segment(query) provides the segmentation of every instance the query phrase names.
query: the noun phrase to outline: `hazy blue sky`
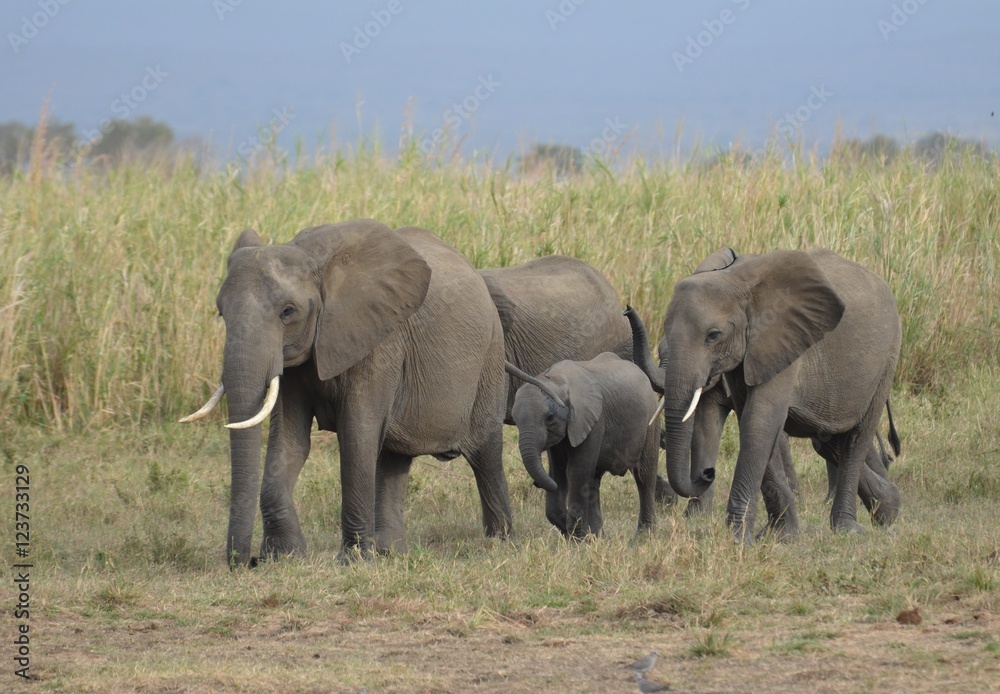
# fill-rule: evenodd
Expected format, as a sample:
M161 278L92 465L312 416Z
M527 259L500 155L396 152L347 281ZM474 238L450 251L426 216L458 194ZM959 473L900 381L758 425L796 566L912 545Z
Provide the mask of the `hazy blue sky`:
M260 126L286 121L278 142L288 148L298 136L311 148L318 141L343 145L357 137L359 115L366 131L377 126L388 147L395 148L410 99L415 130L426 137L447 124L472 147L504 155L523 142L552 141L582 146L627 138L630 146L669 150L681 122L685 149L696 139L724 147L736 140L757 147L772 133L803 135L807 143L828 143L839 123L847 135L868 136L878 131L910 139L936 129L997 143L1000 118L1000 4L994 0L825 0L716 0L705 2L526 1L397 0L266 3L262 0L180 0L165 3L112 0L7 0L0 8L4 42L0 50L0 120L34 121L45 95L52 93L51 112L87 132L111 117L146 115L169 122L179 136L202 135L233 157L250 145Z

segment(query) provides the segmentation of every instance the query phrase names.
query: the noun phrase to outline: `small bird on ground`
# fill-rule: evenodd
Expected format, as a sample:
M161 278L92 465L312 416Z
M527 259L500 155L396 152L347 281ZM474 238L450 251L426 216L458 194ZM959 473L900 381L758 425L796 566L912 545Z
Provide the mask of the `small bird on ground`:
M670 691L671 687L667 684L653 680L649 680L643 677L642 673L636 672L634 676L635 681L640 691L644 694L652 694L658 692L663 692Z
M637 660L628 667L640 676L649 671L653 668L659 655L656 651L652 651L647 655Z

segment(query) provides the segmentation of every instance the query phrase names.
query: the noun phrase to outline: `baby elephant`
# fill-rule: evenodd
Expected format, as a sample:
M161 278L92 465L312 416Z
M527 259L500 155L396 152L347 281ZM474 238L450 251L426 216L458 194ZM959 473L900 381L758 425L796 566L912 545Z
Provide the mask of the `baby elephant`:
M600 482L605 472L620 476L631 470L636 482L640 499L638 529L649 530L655 522L654 500L659 440L659 419L650 424L657 406L657 398L640 368L612 353L604 352L589 361L560 360L536 379L507 362L507 372L526 382L517 390L511 415L519 431L519 448L523 463L537 486L546 490L546 516L564 535L582 539L587 533L599 534L603 523L600 507ZM548 450L551 476L542 469L541 453Z

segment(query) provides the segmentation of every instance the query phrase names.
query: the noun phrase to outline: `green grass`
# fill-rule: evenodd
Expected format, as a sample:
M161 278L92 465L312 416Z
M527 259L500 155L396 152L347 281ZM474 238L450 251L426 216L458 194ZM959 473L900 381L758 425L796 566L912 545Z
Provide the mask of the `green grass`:
M371 216L392 225L416 224L430 228L480 266L513 264L547 253L571 254L598 266L651 327L659 324L674 284L719 246L730 245L740 252L827 246L863 264L886 279L896 295L905 329L897 382L907 387L942 389L968 361L998 361L1000 239L1000 196L996 184L1000 163L973 159L929 171L915 159L902 157L889 167L860 167L796 157L790 166L774 154L753 165L633 162L617 175L597 165L576 178L524 178L477 164L436 165L407 150L399 161L385 161L373 147L299 168L263 161L256 169L201 172L183 161L169 169L129 167L109 170L37 171L0 181L0 399L0 423L30 423L70 430L144 424L179 417L204 400L218 380L224 327L215 318L214 297L224 275L226 257L240 230L251 225L268 241L285 242L305 226Z
M621 666L655 647L664 662L650 675L683 690L810 689L802 669L826 672L848 689L954 687L954 671L973 692L995 681L1000 663L1000 539L1000 409L997 163L925 169L904 158L889 168L822 167L806 160L787 167L773 157L751 167L634 163L617 175L599 168L572 179L524 179L476 165L432 166L415 157L388 163L364 151L314 166L200 173L192 169L47 172L0 181L0 469L12 487L17 464L31 469L34 654L42 688L70 691L157 689L314 691L609 690L634 686ZM243 226L255 226L269 241L286 242L301 227L362 216L431 228L481 266L515 263L548 251L574 254L598 266L651 326L659 322L674 283L721 244L744 252L828 245L886 277L899 301L906 336L892 404L905 451L889 472L902 491L903 509L894 527L845 538L829 531L825 468L805 442L792 442L800 480L802 537L789 545L768 539L748 549L734 545L721 517L738 441L731 421L723 438L716 506L710 518L684 519L682 506L664 510L652 535L635 539L637 501L632 478L608 478L603 485L606 537L568 544L546 523L541 492L531 485L508 435L505 457L517 534L508 542L483 538L473 475L462 459L445 463L421 457L414 466L407 499L409 554L339 567L340 475L335 435L318 431L294 494L309 549L306 557L229 573L222 557L229 498L228 437L218 414L195 426L173 423L205 400L218 381L224 332L213 305L230 246ZM924 626L900 627L896 615L919 606ZM13 518L13 494L2 495L0 516ZM15 623L7 608L0 619L5 634ZM11 580L10 561L0 566L0 580Z

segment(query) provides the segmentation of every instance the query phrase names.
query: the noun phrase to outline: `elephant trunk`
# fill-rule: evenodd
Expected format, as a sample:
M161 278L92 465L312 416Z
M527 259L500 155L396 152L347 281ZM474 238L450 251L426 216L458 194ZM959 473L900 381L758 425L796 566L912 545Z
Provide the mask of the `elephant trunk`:
M715 478L715 468L707 468L696 478L692 476L692 468L691 447L694 423L693 418L683 421L689 405L685 402L677 406L665 406L665 415L666 456L668 479L671 486L678 495L686 498L699 497L708 491Z
M541 462L541 450L537 436L533 433L522 430L519 434L519 449L524 467L532 478L536 486L550 492L558 492L558 485L545 471Z
M248 428L230 430L231 485L230 494L230 509L226 548L226 560L232 566L249 564L251 560L251 540L259 499L261 440L261 425L257 424ZM230 423L244 422L260 412L268 383L280 370L280 360L276 369L273 359L247 353L247 346L256 342L230 333L227 337L222 379L227 397Z
M631 327L633 340L633 362L641 368L649 380L653 389L660 394L664 394L665 370L654 363L650 352L647 334L644 324L634 308L628 305L625 315L628 319Z

